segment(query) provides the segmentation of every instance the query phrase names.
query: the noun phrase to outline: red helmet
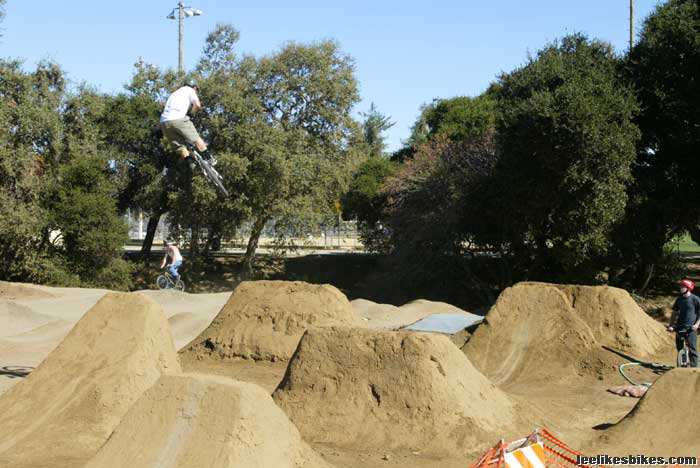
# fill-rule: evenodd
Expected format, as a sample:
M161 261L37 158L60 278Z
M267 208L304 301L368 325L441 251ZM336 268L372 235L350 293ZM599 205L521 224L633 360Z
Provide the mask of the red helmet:
M684 279L680 281L679 284L684 287L690 292L692 292L693 291L695 287L695 283L691 280L687 279Z

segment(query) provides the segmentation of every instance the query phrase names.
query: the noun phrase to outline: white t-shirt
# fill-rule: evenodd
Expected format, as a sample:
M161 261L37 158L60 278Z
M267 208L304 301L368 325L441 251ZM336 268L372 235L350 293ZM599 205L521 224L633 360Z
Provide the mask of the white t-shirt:
M170 246L167 248L166 255L171 258L172 263L183 260L183 258L178 247L176 246Z
M195 90L188 86L183 86L171 94L166 102L164 110L161 115L160 122L164 122L179 119L185 118L191 105L195 104L199 106L200 102Z

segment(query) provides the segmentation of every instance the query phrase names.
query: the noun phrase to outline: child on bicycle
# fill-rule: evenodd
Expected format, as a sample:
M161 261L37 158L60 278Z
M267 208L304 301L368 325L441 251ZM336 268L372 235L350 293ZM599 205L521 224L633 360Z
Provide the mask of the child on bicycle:
M174 242L170 241L165 241L164 245L166 249L165 255L161 264L160 268L162 269L169 265L169 271L173 278L174 282L176 282L181 278L177 270L182 266L183 258L178 247Z
M689 351L690 367L698 367L697 336L697 331L700 326L700 298L692 293L695 287L694 282L688 279L684 279L679 282L680 288L680 294L676 299L673 305L673 313L668 328L670 332L676 331L676 347L679 351L683 348L684 340L687 340Z

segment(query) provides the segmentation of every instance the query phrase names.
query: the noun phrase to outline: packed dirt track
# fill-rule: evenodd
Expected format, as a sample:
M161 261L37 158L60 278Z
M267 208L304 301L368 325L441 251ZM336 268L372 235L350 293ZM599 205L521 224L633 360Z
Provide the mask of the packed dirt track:
M640 373L638 377L655 383L641 400L611 395L606 388L624 383L617 370L625 354L650 361L672 362L674 351L671 335L642 311L625 291L613 288L521 283L505 290L461 350L443 334L392 330L406 321L435 312L460 311L451 305L420 300L400 307L348 299L335 287L297 282L242 282L232 294L182 294L152 291L121 293L0 283L0 322L0 368L26 365L28 374L4 372L4 386L0 386L0 466L5 467L296 467L465 467L500 439L520 438L538 427L546 426L572 447L593 454L695 455L700 451L693 418L685 415L698 402L700 372L681 368L664 374Z
M111 293L102 298L75 326L59 346L23 381L12 387L0 397L0 467L73 467L87 460L104 444L131 405L164 373L181 371L165 317L156 303L141 295Z

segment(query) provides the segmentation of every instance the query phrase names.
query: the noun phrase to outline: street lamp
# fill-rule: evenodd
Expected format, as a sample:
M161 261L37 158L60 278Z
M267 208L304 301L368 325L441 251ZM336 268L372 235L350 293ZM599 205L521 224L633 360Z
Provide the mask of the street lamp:
M182 0L180 0L177 7L172 10L171 13L165 18L174 20L177 19L179 24L178 43L178 71L179 75L184 75L184 59L183 61L184 54L183 47L184 25L184 18L187 17L199 16L203 14L201 10L188 6L184 6Z

